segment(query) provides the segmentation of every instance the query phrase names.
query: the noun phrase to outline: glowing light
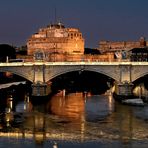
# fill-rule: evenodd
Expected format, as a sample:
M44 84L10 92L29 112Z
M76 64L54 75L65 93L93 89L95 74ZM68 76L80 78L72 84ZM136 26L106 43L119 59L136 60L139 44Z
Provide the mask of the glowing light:
M112 95L109 95L108 98L109 104L108 102L109 107L109 111L112 111L113 107L113 99Z

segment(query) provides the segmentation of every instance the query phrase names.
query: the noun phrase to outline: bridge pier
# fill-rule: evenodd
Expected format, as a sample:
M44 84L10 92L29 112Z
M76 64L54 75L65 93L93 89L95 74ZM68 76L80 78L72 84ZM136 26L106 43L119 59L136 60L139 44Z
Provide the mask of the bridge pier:
M117 85L117 89L116 94L118 95L125 96L129 96L133 95L133 83L123 82L118 84Z
M51 92L51 84L46 83L45 80L45 71L46 67L43 63L43 65L33 65L34 78L32 86L32 96L46 96L50 94Z
M32 86L32 96L46 96L50 94L51 90L51 88L49 84L45 83L36 82L38 83L33 83Z
M133 97L133 90L132 75L132 66L130 65L119 65L120 73L120 78L118 82L117 81L115 85L116 87L115 93L119 99L131 98L132 95Z

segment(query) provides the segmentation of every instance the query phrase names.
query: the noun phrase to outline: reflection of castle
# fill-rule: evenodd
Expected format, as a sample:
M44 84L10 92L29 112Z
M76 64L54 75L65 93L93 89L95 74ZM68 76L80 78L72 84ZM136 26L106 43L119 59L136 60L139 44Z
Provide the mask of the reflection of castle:
M28 53L28 55L33 55L36 50L40 50L50 54L53 53L59 53L78 54L83 54L84 52L84 40L82 36L82 34L78 29L74 28L66 28L60 23L56 24L50 25L45 28L43 28L39 29L39 32L31 36L27 43Z

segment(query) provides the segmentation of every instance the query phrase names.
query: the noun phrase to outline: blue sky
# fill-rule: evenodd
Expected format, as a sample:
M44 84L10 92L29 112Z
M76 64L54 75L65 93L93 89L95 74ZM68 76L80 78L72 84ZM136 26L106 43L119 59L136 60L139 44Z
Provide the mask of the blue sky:
M33 33L37 32L39 28L47 26L50 22L54 22L55 18L55 8L56 10L56 18L62 22L66 27L74 27L79 28L82 33L85 40L85 47L95 48L98 47L98 43L100 40L121 41L139 40L142 35L148 38L148 0L0 0L0 43L6 43L18 46L26 44L27 40Z

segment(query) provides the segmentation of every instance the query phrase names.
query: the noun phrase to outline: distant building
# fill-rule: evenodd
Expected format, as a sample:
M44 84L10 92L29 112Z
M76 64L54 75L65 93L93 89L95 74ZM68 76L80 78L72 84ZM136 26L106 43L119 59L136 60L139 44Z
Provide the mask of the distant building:
M130 52L130 61L143 61L147 62L148 60L148 47L143 47L145 48L134 48L128 52Z
M114 59L118 61L123 60L136 60L137 53L136 55L137 52L139 54L137 50L136 50L132 52L130 51L133 49L138 49L140 53L141 54L139 55L143 55L143 51L142 54L140 49L143 48L145 49L148 45L148 41L146 41L144 37L142 37L138 40L140 41L120 41L116 42L108 41L101 41L99 42L99 46L98 50L103 54L115 53L114 54ZM141 56L138 59L139 61ZM145 52L144 54L146 54Z
M84 54L84 40L82 36L82 33L78 30L80 29L72 28L66 28L60 23L56 24L51 24L48 26L44 28L39 29L39 32L35 34L34 34L28 39L27 46L27 54L30 55L35 55L33 54L37 51L42 51L46 54L58 53L61 54Z
M147 40L146 42L144 37L142 37L138 40L140 41L121 41L117 42L107 41L100 41L99 44L99 50L102 52L114 51L125 50L129 50L135 48L141 48L147 46L148 46L148 42Z

